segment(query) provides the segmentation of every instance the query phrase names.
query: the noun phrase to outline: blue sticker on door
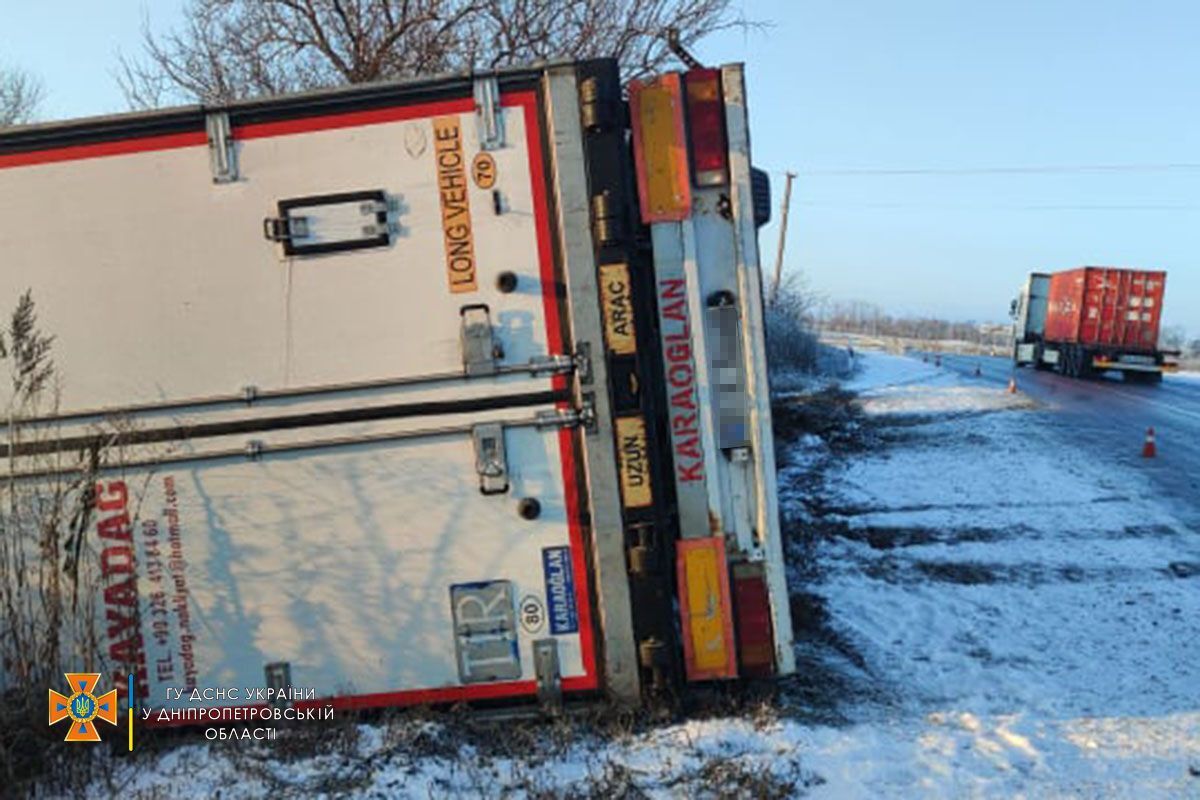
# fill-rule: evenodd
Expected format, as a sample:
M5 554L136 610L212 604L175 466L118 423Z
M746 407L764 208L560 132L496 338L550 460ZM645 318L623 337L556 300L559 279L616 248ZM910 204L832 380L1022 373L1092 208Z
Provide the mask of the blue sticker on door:
M564 547L543 548L542 555L550 633L556 635L575 633L579 628L576 598L570 548Z

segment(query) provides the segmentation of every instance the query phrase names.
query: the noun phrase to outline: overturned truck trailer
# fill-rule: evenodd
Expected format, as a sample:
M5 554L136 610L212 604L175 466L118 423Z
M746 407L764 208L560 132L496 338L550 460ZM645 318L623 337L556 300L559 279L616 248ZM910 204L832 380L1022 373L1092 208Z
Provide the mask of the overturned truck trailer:
M233 706L225 687L295 687L296 705L356 708L434 703L540 703L604 696L626 704L693 682L788 674L794 666L776 500L756 230L766 215L765 177L751 170L742 67L672 72L622 89L615 62L599 60L13 129L0 134L0 299L31 289L62 380L55 409L8 429L7 462L18 481L84 476L89 555L98 566L97 623L105 639L106 669L122 692L131 672L139 705L166 711L190 705Z

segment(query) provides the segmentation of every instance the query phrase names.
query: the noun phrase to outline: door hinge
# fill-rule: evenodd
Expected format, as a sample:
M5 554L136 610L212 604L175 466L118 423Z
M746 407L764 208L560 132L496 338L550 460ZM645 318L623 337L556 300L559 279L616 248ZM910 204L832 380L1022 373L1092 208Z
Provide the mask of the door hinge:
M626 236L625 207L610 190L606 189L591 197L592 223L592 231L594 239L599 245L604 246L619 244Z
M674 670L671 650L663 640L653 636L641 640L638 644L639 665L651 675L651 685L657 691L664 691L670 687Z
M213 182L218 184L238 181L238 176L236 145L233 139L231 126L228 114L223 112L209 113L206 118L206 130L208 139L212 177Z
M544 712L550 715L556 715L562 711L562 683L560 661L556 638L534 640L533 651L538 700Z
M598 77L593 76L581 81L579 88L581 119L584 128L593 133L611 129L618 123L617 104L613 98L607 82L602 83Z
M503 426L499 423L488 423L472 426L472 437L475 449L476 471L480 480L480 490L482 494L489 495L506 493L509 487L508 474Z
M635 544L628 549L628 562L630 574L642 578L660 575L662 571L661 544L661 535L654 525L644 525L634 526L629 530Z
M485 151L499 149L505 145L505 135L499 83L495 76L476 78L474 85L474 93L476 120L480 148Z

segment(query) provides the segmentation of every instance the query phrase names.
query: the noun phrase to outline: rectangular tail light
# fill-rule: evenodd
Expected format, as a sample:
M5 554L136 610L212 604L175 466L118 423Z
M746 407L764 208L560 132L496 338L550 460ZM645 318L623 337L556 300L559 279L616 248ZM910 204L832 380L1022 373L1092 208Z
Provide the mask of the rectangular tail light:
M764 565L760 563L745 563L733 565L733 589L740 674L746 677L763 678L772 676L775 672L775 645L773 636L770 604Z
M698 187L722 186L728 184L728 145L726 133L724 107L719 69L693 69L685 75L688 132L693 180Z
M688 173L687 144L684 123L684 102L680 76L674 72L646 81L632 81L629 86L630 104L635 163L642 221L647 224L658 222L683 221L691 213L691 186Z

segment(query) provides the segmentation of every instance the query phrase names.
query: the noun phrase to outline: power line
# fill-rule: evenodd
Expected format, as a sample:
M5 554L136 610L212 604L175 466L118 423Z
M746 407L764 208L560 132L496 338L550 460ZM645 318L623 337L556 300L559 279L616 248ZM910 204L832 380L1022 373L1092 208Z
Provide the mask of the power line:
M905 210L998 211L1200 211L1200 205L1192 204L969 204L885 202L830 202L804 200L793 201L793 205L811 208Z
M947 168L933 167L898 168L853 168L767 169L774 174L786 174L789 170L802 177L860 177L951 176L1026 175L1057 174L1091 174L1190 171L1200 171L1200 163L1186 162L1128 164L1036 165Z

